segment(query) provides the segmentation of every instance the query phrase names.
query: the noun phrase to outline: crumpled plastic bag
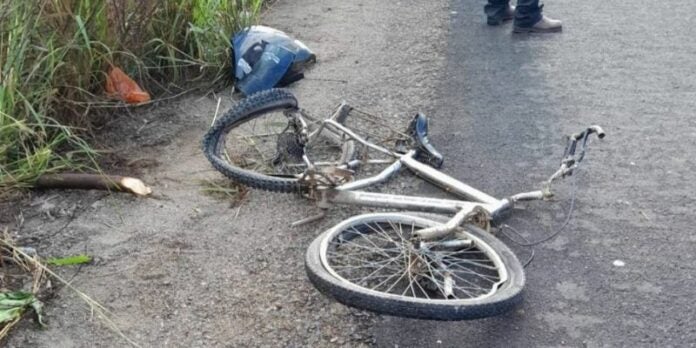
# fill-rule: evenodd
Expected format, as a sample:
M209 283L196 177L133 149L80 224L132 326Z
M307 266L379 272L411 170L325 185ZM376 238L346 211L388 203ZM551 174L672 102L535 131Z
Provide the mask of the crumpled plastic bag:
M120 68L112 66L106 78L105 90L108 97L121 100L130 104L137 104L147 102L151 100L150 95L141 89L139 85L121 70Z
M251 26L234 35L231 41L233 52L233 58L234 74L236 82L236 88L246 95L278 86L285 86L304 77L303 71L306 66L315 62L316 58L315 54L301 42L291 38L283 32L269 27L261 26Z

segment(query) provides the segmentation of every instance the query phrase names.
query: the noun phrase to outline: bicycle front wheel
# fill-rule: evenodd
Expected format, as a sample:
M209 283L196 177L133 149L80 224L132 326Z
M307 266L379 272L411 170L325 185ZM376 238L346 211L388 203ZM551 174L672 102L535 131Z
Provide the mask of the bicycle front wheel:
M511 250L491 234L468 224L465 229L445 238L433 241L413 242L411 237L415 231L440 224L424 217L393 213L377 213L357 216L344 221L321 234L310 246L306 255L306 270L311 281L320 291L347 305L388 315L435 320L461 320L482 318L497 315L510 310L520 303L525 280L523 268Z

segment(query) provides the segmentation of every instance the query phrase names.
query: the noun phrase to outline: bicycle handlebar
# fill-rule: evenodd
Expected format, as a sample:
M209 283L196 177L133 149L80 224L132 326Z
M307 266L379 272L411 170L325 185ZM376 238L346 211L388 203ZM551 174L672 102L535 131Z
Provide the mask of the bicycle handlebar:
M578 165L584 158L586 152L586 148L589 137L592 134L597 134L600 139L605 138L605 132L599 125L594 125L589 127L581 132L573 134L568 137L568 142L565 149L560 168L553 174L549 178L545 183L544 187L541 192L543 199L552 196L551 189L550 190L551 183L557 179L571 175ZM580 154L576 155L576 151L578 142L581 142ZM539 192L533 192L534 194L532 198L537 198ZM528 198L525 194L522 198Z
M580 162L583 160L588 139L591 134L597 134L599 139L603 139L606 136L604 131L599 125L593 125L582 131L569 136L568 140L561 163L571 167L576 163ZM583 141L579 156L575 156L578 141Z

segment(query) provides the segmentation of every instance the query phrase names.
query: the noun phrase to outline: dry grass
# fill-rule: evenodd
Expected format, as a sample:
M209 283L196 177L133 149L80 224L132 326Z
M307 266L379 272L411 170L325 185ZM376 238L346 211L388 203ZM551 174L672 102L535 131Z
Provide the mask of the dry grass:
M214 198L221 200L229 201L232 206L237 206L247 197L249 190L246 186L240 185L230 180L225 179L217 180L208 180L210 179L200 181L201 192Z
M88 307L92 315L96 317L113 332L127 343L135 347L140 347L140 345L124 334L112 319L113 315L109 310L47 267L38 255L31 255L16 245L5 230L0 240L0 255L4 255L0 264L0 273L5 280L11 275L15 281L11 283L6 281L2 282L2 288L10 287L21 287L23 282L31 282L30 291L36 298L42 298L48 293L55 291L55 287L50 280L54 281L75 293ZM7 324L0 330L0 341L5 338L8 333L21 319L20 317Z

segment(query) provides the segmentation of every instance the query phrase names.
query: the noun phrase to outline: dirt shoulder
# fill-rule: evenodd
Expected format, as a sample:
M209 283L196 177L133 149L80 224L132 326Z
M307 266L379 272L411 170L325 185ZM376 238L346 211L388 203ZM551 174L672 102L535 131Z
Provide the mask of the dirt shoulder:
M172 346L285 346L372 345L375 340L365 332L378 318L367 313L348 309L318 294L306 279L303 263L305 249L320 230L338 221L343 214L336 208L332 217L302 228L289 228L289 223L314 213L310 205L299 197L251 191L241 204L231 206L230 201L213 198L202 193L201 180L222 178L207 163L200 150L200 138L210 124L220 96L223 110L234 103L229 90L221 95L191 96L172 104L118 117L106 131L119 154L139 170L144 180L153 186L155 197L141 200L124 194L53 191L37 193L21 205L21 217L0 222L9 227L16 238L47 256L87 253L96 257L93 265L60 270L75 285L109 308L125 334L145 347ZM325 115L342 100L400 123L417 110L429 111L435 97L434 88L442 73L448 10L446 1L358 1L280 0L265 14L262 23L285 31L301 40L318 53L319 63L291 88L304 108ZM123 347L125 343L101 324L73 293L63 289L46 305L47 330L39 330L28 320L10 335L8 347Z

